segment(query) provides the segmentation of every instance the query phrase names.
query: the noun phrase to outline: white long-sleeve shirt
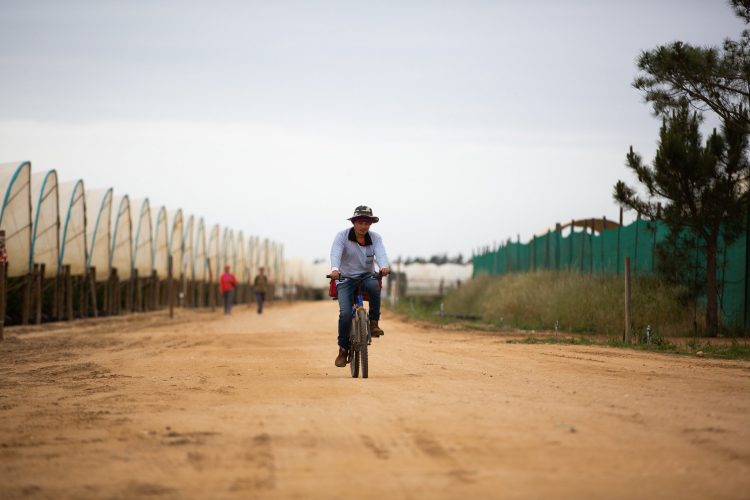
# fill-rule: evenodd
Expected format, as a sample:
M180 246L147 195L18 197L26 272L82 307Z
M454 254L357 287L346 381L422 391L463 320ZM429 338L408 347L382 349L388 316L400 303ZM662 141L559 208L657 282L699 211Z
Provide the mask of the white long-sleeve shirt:
M354 228L349 228L336 234L331 251L331 261L332 271L337 270L347 277L375 271L374 266L376 260L379 268L389 267L388 258L380 235L369 230L365 237L365 245L361 246L356 240Z

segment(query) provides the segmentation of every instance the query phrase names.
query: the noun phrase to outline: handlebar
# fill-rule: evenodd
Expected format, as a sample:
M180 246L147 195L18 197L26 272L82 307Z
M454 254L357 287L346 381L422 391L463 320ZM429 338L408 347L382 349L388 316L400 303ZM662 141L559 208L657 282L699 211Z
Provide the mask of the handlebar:
M363 275L357 276L346 276L342 274L339 277L339 279L353 279L362 278L368 276L376 277L379 279L383 277L384 276L381 269L376 273L374 272ZM329 279L333 279L329 273L325 277Z

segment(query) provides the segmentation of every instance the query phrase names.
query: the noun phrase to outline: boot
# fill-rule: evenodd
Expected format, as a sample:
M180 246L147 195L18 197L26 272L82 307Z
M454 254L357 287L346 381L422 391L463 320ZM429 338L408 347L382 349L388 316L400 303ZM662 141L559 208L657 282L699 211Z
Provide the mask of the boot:
M376 320L371 320L370 323L370 328L371 336L374 337L379 337L383 335L384 335L384 331L378 326L378 321Z
M335 360L335 366L338 367L345 367L347 363L348 354L348 350L340 347L339 349L339 353Z

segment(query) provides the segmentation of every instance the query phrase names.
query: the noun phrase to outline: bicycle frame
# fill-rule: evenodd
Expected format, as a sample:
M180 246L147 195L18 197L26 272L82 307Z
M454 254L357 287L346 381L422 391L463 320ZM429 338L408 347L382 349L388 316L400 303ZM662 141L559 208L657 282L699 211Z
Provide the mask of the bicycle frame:
M363 282L370 276L366 276L361 278L358 284L354 294L354 303L353 303L351 316L353 320L356 316L359 309L364 309ZM372 341L371 333L368 324L367 331L367 345L370 345ZM366 311L366 316L369 317L369 312ZM350 332L350 338L354 333L355 332Z

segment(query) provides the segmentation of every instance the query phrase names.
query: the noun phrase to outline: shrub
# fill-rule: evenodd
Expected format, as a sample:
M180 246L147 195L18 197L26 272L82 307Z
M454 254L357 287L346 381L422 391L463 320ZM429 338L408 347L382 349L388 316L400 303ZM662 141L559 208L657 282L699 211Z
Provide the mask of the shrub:
M446 313L476 315L489 322L525 329L552 330L558 321L561 330L573 332L587 332L618 336L624 331L624 285L622 276L600 276L563 272L541 271L529 273L514 273L496 277L480 276L451 291L445 298ZM693 333L695 308L685 306L685 291L679 286L666 284L655 277L639 276L633 279L631 296L633 331L642 336L647 325L651 325L654 333L660 336L685 336Z

